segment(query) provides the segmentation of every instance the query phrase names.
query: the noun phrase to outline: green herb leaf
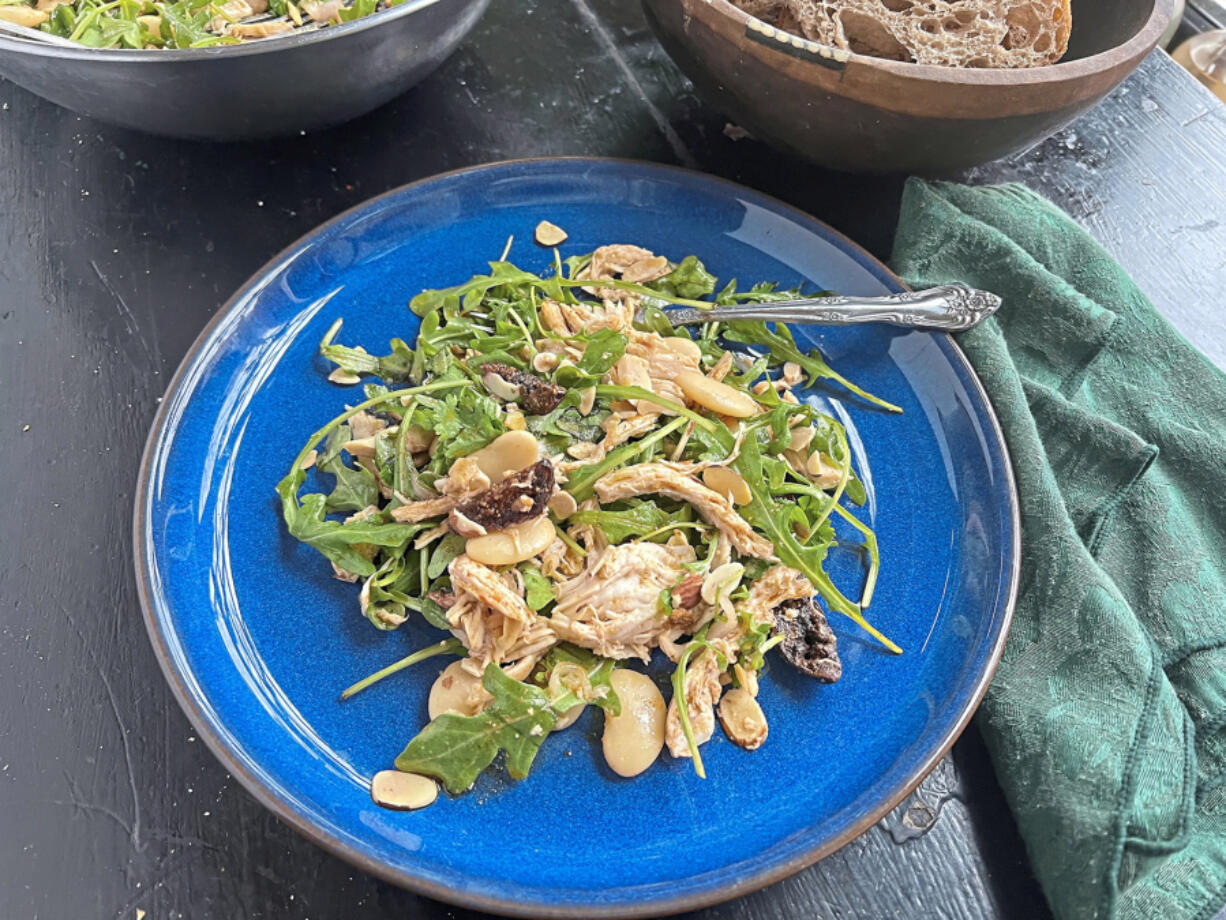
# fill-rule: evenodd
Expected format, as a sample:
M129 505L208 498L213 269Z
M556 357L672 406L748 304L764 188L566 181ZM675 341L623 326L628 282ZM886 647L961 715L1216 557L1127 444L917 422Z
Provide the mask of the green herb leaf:
M868 393L833 370L815 348L806 354L800 351L786 325L779 322L773 332L766 323L758 321L736 321L722 324L722 336L733 342L765 346L769 350L772 367L787 362L794 362L802 367L812 382L822 378L834 380L871 403L892 412L902 412L901 408Z
M539 612L555 601L555 593L551 582L541 572L537 567L530 564L522 564L519 570L524 579L525 591L525 601L532 610Z
M624 510L608 510L604 509L582 510L574 512L567 523L582 524L593 524L600 528L611 543L616 544L623 542L633 537L639 537L657 530L667 525L672 518L670 514L662 510L653 500L642 500L632 503Z
M432 580L440 577L454 559L464 552L466 542L464 538L454 533L449 533L436 544L430 557L430 561L427 569L427 576Z
M688 255L668 274L646 286L675 298L695 300L705 297L714 293L717 281L716 277L707 271L702 262L694 255Z
M578 365L579 370L594 377L599 377L608 372L625 353L628 342L627 335L612 329L603 329L594 333L588 341Z
M305 495L299 504L296 494L304 479L304 473L299 469L289 475L279 483L276 490L282 501L282 512L291 535L315 548L341 568L360 576L373 575L376 568L367 555L360 551L361 546L403 548L412 537L424 528L421 524L382 523L380 516L345 524L324 518L326 496L317 493Z
M342 426L344 440L340 440L342 434L340 429L333 433L316 463L316 468L321 472L335 476L335 486L325 499L324 511L328 513L347 511L359 511L377 503L379 496L378 484L370 470L362 466L352 467L345 463L340 454L341 447L348 439L348 426Z
M471 787L480 773L490 765L500 750L506 751L508 773L518 780L527 775L540 745L555 725L558 717L543 689L513 680L492 662L484 671L483 686L494 698L487 709L476 716L462 716L452 713L443 714L428 724L406 747L394 762L397 769L436 777L453 793L460 793Z
M419 398L414 423L431 431L438 436L440 447L434 457L447 468L452 460L472 453L485 446L506 430L498 403L474 387L469 387L456 394L450 394L442 399Z
M803 514L793 502L774 502L756 437L746 437L734 466L748 484L754 501L740 509L743 516L773 543L776 555L782 563L800 571L812 582L831 609L850 617L892 652L901 653L901 649L872 626L864 617L859 606L850 601L839 591L822 567L828 545L801 544L791 527L799 514L803 524Z

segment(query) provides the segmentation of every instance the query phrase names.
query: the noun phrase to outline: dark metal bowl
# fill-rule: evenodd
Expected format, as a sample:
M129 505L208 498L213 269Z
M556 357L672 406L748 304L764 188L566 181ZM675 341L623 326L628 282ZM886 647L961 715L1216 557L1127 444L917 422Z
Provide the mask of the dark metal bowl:
M400 5L349 23L240 45L186 50L134 50L71 48L0 37L0 74L34 93L74 111L110 123L162 135L209 140L231 140L275 136L342 122L367 112L408 89L435 69L453 50L479 19L490 0L408 0Z
M643 0L648 20L663 46L706 98L758 138L787 149L823 166L855 172L906 172L942 174L977 165L1032 146L1072 121L1120 83L1154 47L1172 17L1174 0L1074 0L1069 52L1055 65L1022 69L955 68L886 60L829 48L773 29L724 0Z

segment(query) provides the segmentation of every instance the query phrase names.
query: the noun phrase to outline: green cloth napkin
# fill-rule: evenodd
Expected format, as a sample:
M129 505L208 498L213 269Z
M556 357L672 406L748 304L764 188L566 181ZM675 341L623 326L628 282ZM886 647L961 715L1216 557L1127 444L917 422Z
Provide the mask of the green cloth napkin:
M1005 301L996 318L958 337L993 401L1009 446L1020 496L1023 542L1020 590L1012 630L996 675L977 718L1036 873L1056 917L1176 920L1211 917L1226 900L1226 378L1168 324L1110 256L1056 207L1021 186L973 187L909 180L892 257L895 269L917 288L958 280L997 292Z

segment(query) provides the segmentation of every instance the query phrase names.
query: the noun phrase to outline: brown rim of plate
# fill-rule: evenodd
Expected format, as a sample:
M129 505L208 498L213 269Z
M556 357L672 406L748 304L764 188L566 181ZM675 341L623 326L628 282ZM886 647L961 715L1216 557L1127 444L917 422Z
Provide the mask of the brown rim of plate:
M1020 513L1011 457L989 396L960 347L948 333L940 333L949 341L982 400L1003 455L1012 526L1016 537L1009 567L1009 589L998 638L971 698L935 752L876 809L860 818L845 832L819 846L772 869L701 894L623 907L561 907L478 896L415 878L372 859L327 834L295 812L243 766L217 736L172 664L153 614L143 540L146 523L144 509L153 452L162 435L171 395L182 383L186 371L220 322L229 314L251 282L245 283L208 322L183 357L159 404L141 459L135 493L133 544L138 593L146 628L161 670L185 715L217 759L258 801L307 839L372 876L440 901L497 914L531 918L617 918L657 917L701 908L740 897L787 878L848 844L896 807L931 772L963 732L982 699L998 665L1011 624L1019 586L1021 537ZM522 163L566 161L628 164L695 175L738 189L746 187L726 179L675 166L625 158L572 156L523 158L496 161L447 171L404 184L353 206L309 231L274 256L250 277L261 277L314 234L381 200L440 178ZM805 222L816 222L848 249L871 261L905 289L907 285L867 250L803 210L753 190L779 208L792 212Z
M739 23L747 29L754 23L819 49L822 56L831 57L847 64L875 68L899 77L920 79L943 84L994 86L1035 85L1060 82L1106 71L1154 47L1172 18L1175 0L1156 0L1143 26L1126 42L1089 56L1038 67L1022 68L963 68L890 60L830 47L778 29L747 13L726 0L700 0L702 4Z

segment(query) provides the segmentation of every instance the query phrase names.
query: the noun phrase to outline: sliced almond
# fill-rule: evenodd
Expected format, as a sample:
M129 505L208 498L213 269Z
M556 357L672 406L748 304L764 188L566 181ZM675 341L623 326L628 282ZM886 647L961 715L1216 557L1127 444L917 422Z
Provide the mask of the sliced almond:
M751 503L753 499L752 493L748 485L741 475L734 470L719 466L713 466L706 469L702 475L704 483L712 490L728 498L738 505L746 505Z
M541 221L537 226L535 230L535 238L537 243L543 246L553 247L559 245L568 238L568 234L563 229L552 223L547 221Z
M300 468L304 471L308 470L314 466L318 457L318 450L312 449L304 459L300 466Z
M547 373L552 371L557 368L560 359L558 354L551 352L541 351L532 360L532 368L539 373Z
M622 272L622 280L634 283L653 281L669 273L669 261L663 256L653 256L635 261Z
M438 784L431 778L417 774L395 770L385 770L376 773L372 780L371 795L375 803L383 807L396 810L413 810L422 808L431 804L438 798Z
M564 491L560 491L553 496L547 504L548 509L560 520L564 520L577 511L577 503L571 494Z
M808 459L806 466L806 470L818 487L824 489L834 488L838 483L841 477L841 471L828 462L824 454L815 451Z
M359 383L361 379L359 375L349 372L342 368L338 367L329 374L327 379L331 382L342 385L351 385Z
M594 407L596 396L596 391L595 387L588 387L581 392L580 397L580 401L577 408L581 416L586 416L591 412Z
M765 716L759 704L746 689L735 688L726 692L720 701L718 713L721 724L728 738L736 744L749 751L756 750L766 740L768 728Z
M356 458L374 458L376 454L375 441L375 436L350 440L345 443L344 449Z
M791 432L789 448L790 450L802 452L807 450L814 436L815 432L814 428L810 425L796 428Z

